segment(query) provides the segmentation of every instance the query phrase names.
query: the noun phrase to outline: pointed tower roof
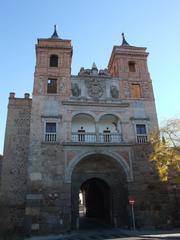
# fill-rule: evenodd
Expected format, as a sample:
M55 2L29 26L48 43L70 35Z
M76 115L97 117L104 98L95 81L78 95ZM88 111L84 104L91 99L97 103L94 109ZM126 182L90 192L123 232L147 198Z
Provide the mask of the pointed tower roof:
M124 33L122 33L122 42L121 46L130 46L128 42L127 42L125 38Z
M95 63L96 62L93 62L92 69L97 69L97 67Z
M54 26L54 32L51 37L51 38L56 39L60 38L59 37L57 33L56 26L55 24Z

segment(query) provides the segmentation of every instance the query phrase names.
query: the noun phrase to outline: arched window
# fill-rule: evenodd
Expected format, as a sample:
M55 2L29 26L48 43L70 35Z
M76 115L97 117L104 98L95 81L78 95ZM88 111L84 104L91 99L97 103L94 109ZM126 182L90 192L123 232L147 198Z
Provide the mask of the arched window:
M58 56L56 55L51 55L50 58L50 62L49 66L52 67L58 67Z

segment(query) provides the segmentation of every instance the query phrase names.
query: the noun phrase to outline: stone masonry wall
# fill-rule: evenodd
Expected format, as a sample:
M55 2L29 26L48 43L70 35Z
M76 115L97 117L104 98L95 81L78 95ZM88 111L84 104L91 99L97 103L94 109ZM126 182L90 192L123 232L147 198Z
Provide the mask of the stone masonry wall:
M166 225L170 216L169 200L167 188L166 184L162 183L159 178L155 167L151 161L150 163L150 155L151 149L148 143L145 145L134 145L133 150L134 154L132 164L134 180L129 186L129 190L130 194L134 196L136 201L135 206L135 215L136 219L137 227L151 226L158 227L162 227Z
M29 99L29 95L27 94L24 99L15 98L14 94L11 94L9 99L8 112L5 137L4 156L2 167L2 171L1 194L0 199L1 203L0 214L0 231L3 231L4 226L9 230L14 229L21 228L23 224L24 220L25 198L26 189L27 185L26 178L27 180L27 159L28 155L29 135L29 129L31 106L31 99Z

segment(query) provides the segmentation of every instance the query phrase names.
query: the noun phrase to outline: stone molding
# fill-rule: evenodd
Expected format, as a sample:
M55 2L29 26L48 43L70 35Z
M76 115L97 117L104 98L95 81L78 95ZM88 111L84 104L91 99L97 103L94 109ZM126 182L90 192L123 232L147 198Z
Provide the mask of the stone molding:
M110 107L115 107L128 108L130 104L128 103L124 103L120 102L112 103L112 101L110 102L99 102L89 101L85 102L77 101L62 101L62 104L65 105L70 105L74 106L72 105L79 106L88 106L92 105L90 106Z
M66 168L65 173L64 179L65 183L71 183L71 178L73 170L78 163L84 158L95 154L104 155L109 157L116 161L121 167L123 169L126 176L127 182L129 182L133 181L133 177L131 169L126 160L119 154L115 153L111 151L104 151L98 150L96 151L84 152L75 157L73 160L71 160ZM131 162L131 159L130 160Z

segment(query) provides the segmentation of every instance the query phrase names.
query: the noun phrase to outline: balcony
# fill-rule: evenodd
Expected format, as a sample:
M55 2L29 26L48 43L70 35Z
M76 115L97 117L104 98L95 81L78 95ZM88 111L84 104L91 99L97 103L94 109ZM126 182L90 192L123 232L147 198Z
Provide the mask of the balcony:
M88 132L82 133L76 132L72 132L71 137L71 142L76 143L104 143L102 144L109 143L123 143L122 136L120 133L96 133ZM50 143L54 143L57 141L57 137L56 133L46 133L44 136L44 141ZM136 136L136 142L139 144L143 144L148 142L148 138L147 135L143 135L141 134Z
M56 133L46 133L44 137L46 138L44 139L46 143L47 142L56 142Z
M148 142L148 138L147 135L139 134L141 135L137 135L136 137L138 145L139 144L147 143Z
M72 132L72 142L93 143L118 143L122 142L122 139L121 134L117 133L100 133L98 134L89 132L81 133L76 132Z

